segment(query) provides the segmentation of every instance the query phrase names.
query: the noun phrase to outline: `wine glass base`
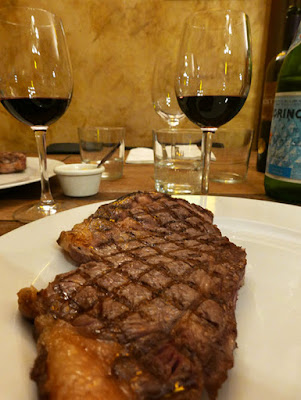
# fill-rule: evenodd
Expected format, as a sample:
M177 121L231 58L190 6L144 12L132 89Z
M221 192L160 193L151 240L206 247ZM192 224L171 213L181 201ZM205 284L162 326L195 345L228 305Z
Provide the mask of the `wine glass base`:
M53 205L43 205L43 206L39 203L23 206L16 210L13 216L14 220L24 223L32 222L45 217L53 215L59 212L67 210L73 208L79 204L57 202Z

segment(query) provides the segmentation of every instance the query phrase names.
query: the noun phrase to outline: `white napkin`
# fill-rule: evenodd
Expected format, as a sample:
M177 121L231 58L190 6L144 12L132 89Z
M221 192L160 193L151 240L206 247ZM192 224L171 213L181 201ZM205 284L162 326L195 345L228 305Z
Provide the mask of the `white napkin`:
M149 164L153 163L154 161L153 149L150 148L138 147L137 148L131 149L126 159L126 163Z

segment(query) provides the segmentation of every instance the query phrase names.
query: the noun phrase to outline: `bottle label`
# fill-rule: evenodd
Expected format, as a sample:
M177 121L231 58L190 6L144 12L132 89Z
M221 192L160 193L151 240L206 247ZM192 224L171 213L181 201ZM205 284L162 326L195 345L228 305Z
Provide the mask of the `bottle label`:
M293 50L301 41L301 24L300 22L298 29L294 38L288 50L287 54Z
M268 151L266 171L266 176L293 183L300 183L301 177L301 92L281 92L276 94L274 105L274 109L271 130L270 141Z

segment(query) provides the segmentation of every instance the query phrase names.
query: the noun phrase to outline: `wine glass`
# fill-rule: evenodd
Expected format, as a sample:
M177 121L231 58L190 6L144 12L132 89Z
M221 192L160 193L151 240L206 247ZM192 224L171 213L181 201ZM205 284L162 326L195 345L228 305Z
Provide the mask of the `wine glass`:
M52 197L47 170L46 141L46 134L48 127L62 116L70 104L73 88L72 70L63 27L61 20L53 14L45 10L25 7L7 7L0 10L0 54L2 61L0 65L0 101L7 111L17 119L30 127L35 135L37 147L41 177L41 197L39 203L29 207L23 207L16 212L14 216L18 221L29 222L53 214L60 210L60 204L56 203Z
M249 20L247 15L243 12L230 10L210 10L198 12L189 16L185 22L178 55L175 89L179 106L189 119L202 129L203 168L202 183L202 193L207 194L209 190L209 172L212 134L220 127L232 119L242 108L248 95L251 82L252 67Z
M161 118L168 123L170 129L176 128L185 117L185 115L180 108L175 95L174 86L175 62L173 57L164 52L156 58L153 71L152 82L152 101L154 109Z

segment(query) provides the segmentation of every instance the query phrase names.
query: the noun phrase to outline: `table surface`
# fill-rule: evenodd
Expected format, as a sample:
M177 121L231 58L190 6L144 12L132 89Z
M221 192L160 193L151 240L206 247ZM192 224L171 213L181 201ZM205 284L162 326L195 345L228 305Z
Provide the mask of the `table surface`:
M153 164L125 164L123 178L113 181L101 181L99 192L93 196L82 198L73 198L64 196L56 176L50 178L51 189L54 199L58 200L62 200L70 207L84 205L95 202L115 199L123 195L139 190L146 191L154 191ZM14 221L13 214L19 207L36 202L40 196L40 183L38 182L12 188L0 190L0 236L17 228L24 224ZM273 201L274 200L266 196L263 182L264 178L264 174L256 171L256 153L252 151L247 179L244 183L229 184L210 182L210 195L236 197ZM61 155L49 155L48 157L68 163L80 162L79 155Z

